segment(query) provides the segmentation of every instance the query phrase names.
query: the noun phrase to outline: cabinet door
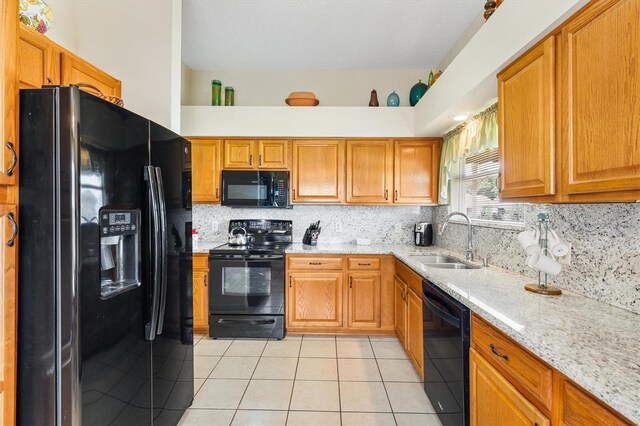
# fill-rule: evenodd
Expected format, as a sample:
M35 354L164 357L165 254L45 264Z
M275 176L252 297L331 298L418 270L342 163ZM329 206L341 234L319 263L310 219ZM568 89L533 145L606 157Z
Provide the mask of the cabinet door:
M7 244L15 238L13 223L10 219L11 214L15 220L16 210L16 205L0 205L0 304L2 311L0 317L0 331L2 344L0 348L0 424L13 424L15 416L16 390L16 314L17 301L16 292L17 281L16 277L17 243Z
M519 425L526 426L534 425L543 426L550 424L549 420L530 402L521 394L496 370L480 355L475 350L470 349L469 369L470 389L470 425L475 426L491 425L496 426L515 426Z
M76 56L68 52L62 52L61 57L61 80L63 85L68 85L73 84L84 83L92 85L97 88L105 95L121 97L121 81L111 76L105 72Z
M287 326L292 327L305 327L309 328L318 327L343 327L343 276L342 272L328 273L289 273L287 293Z
M258 167L261 169L289 169L289 145L287 140L258 140Z
M407 311L405 297L406 297L407 285L396 277L394 283L394 300L395 330L400 341L404 346L406 339L407 317Z
M395 141L394 160L394 204L416 204L421 205L437 203L439 166L441 145L441 139L423 140Z
M16 158L12 153L10 148L17 150L18 146L17 133L17 123L18 95L16 74L18 19L18 1L1 1L0 7L0 118L0 154L0 185L12 185L17 183L16 175L10 165L15 164Z
M346 202L351 203L382 204L387 204L391 202L390 193L392 189L393 169L393 149L391 141L374 141L359 140L355 141L347 141L347 183Z
M498 99L499 152L501 171L500 179L501 199L534 196L555 195L554 171L555 167L555 37L550 37L512 64L498 76Z
M17 63L18 85L19 89L40 88L44 85L60 84L60 53L53 42L43 35L20 24L19 27L17 53Z
M422 298L414 293L412 290L408 289L405 298L407 302L407 322L406 341L405 345L408 353L414 365L422 378L423 372L423 327L422 304Z
M192 139L192 158L191 162L192 172L192 203L219 203L221 194L220 185L220 169L221 147L222 141L218 140Z
M574 384L568 379L560 374L554 374L555 390L557 396L554 402L554 425L565 426L579 426L583 425L602 426L614 426L631 425L632 423L620 417L592 396Z
M305 140L293 142L292 198L293 203L343 203L344 173L344 140Z
M348 328L360 328L375 329L380 327L380 274L376 273L350 273L348 285Z
M583 12L564 27L561 34L562 87L561 100L563 163L562 174L564 192L568 194L606 193L615 191L636 190L629 200L637 200L640 188L640 95L640 0L609 0L594 2ZM605 201L595 196L581 201ZM608 194L607 200L616 201L616 194Z
M254 157L255 141L251 140L224 140L224 169L257 169L257 162Z
M196 330L208 331L209 320L208 297L208 271L199 271L193 270L193 323Z

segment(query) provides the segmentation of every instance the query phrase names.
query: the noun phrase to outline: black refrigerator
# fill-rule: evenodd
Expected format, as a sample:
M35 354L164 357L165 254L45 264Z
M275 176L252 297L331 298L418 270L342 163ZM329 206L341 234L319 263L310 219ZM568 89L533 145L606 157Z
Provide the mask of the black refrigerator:
M18 384L17 423L26 425L45 424L176 424L193 400L193 337L191 225L189 186L182 181L190 175L190 148L187 140L151 121L71 86L26 90L20 92L20 208L18 336Z

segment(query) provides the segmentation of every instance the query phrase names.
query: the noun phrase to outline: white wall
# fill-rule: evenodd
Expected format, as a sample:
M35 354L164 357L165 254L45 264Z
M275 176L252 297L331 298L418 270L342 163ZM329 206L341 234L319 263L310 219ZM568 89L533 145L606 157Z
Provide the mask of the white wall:
M283 106L289 93L293 91L313 91L322 106L368 106L371 90L376 88L380 104L385 106L387 97L394 89L400 98L401 105L409 106L409 90L420 79L426 82L430 70L417 70L329 70L319 71L307 70L285 71L191 71L186 87L183 87L183 105L211 105L211 80L216 79L221 80L223 86L232 86L235 90L235 105L240 106Z
M122 81L122 95L125 107L175 131L179 131L180 125L181 69L181 0L48 0L54 12L54 24L47 34L51 39Z
M76 0L46 0L53 12L53 24L45 35L58 44L72 52L76 52L76 36L75 23L76 17L75 10Z

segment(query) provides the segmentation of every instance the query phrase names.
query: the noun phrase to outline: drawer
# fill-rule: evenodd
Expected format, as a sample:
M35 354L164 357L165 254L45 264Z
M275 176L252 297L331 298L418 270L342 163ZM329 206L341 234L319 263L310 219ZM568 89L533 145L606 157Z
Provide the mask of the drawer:
M348 260L348 270L380 270L380 265L381 263L380 258L369 258L371 257L363 258L359 258L350 257Z
M197 254L193 255L193 269L204 269L208 270L208 254Z
M418 295L422 295L422 278L417 274L410 268L400 261L396 259L395 264L395 274L404 282Z
M343 258L339 256L335 257L310 257L288 256L287 261L288 269L295 270L342 270L343 266Z
M509 337L484 321L474 314L472 320L472 345L477 350L493 365L501 371L515 386L550 410L552 398L552 368L515 342Z

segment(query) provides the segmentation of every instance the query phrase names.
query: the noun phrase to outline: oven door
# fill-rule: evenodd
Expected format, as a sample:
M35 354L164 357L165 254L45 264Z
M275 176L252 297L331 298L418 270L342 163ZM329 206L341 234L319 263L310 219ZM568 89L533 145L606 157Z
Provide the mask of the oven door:
M238 207L286 208L290 207L288 200L289 173L287 172L222 171L222 197L221 204L225 206Z
M219 256L211 255L209 259L210 275L209 292L209 310L211 314L252 315L284 315L284 256L280 255L268 256Z

